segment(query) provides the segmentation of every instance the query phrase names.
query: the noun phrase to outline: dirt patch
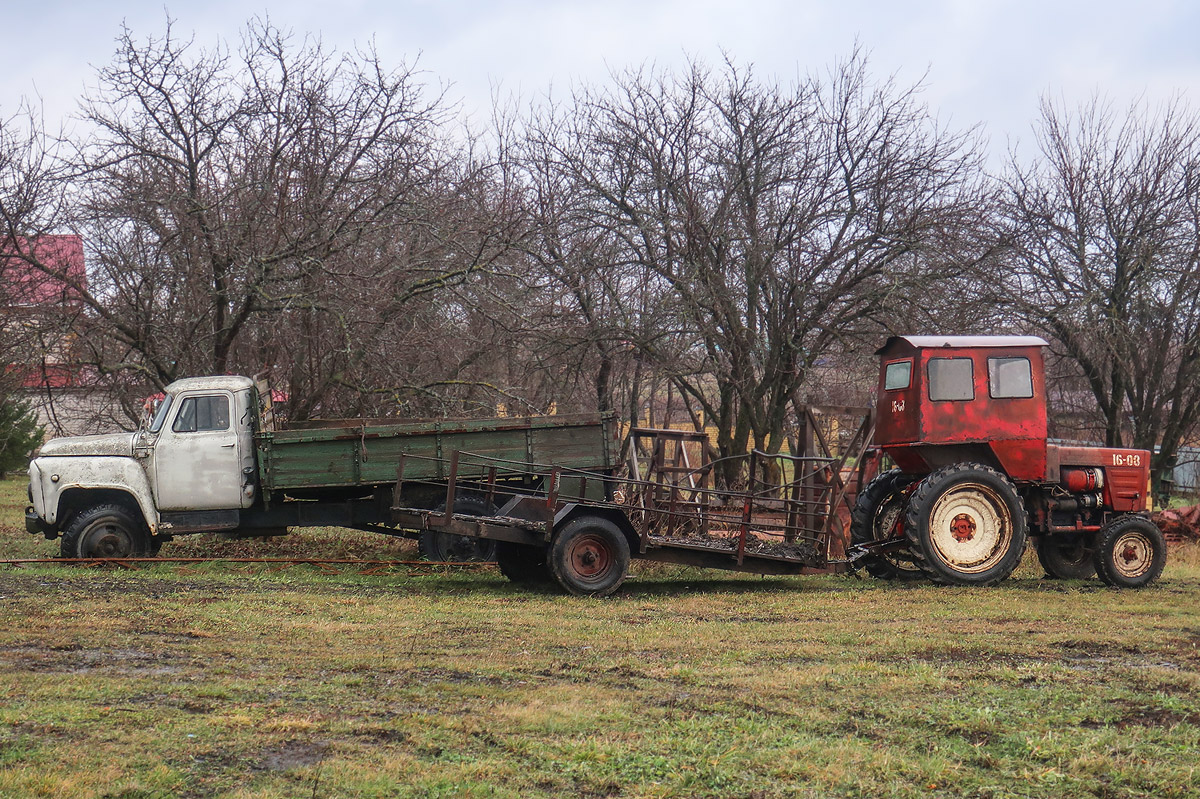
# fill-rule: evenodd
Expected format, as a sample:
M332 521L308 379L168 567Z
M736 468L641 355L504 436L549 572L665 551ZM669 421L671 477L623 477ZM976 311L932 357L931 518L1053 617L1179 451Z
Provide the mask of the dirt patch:
M330 745L327 741L307 742L292 741L261 751L258 762L252 769L260 771L285 771L318 765L328 756Z
M78 673L98 671L134 676L156 676L181 672L184 668L178 657L169 652L151 652L137 649L123 648L89 649L76 644L54 644L44 645L30 643L0 649L0 664L7 664L21 670L35 672Z
M1124 729L1132 727L1169 729L1183 723L1194 725L1200 725L1200 713L1186 713L1160 708L1154 708L1140 707L1131 705L1126 708L1122 717L1113 724L1119 729Z

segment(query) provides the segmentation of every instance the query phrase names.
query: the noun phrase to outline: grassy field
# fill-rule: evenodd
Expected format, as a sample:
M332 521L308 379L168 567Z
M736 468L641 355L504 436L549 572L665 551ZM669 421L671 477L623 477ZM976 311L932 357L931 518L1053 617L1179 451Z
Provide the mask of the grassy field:
M1015 578L994 589L899 587L841 577L786 579L640 566L617 597L599 601L515 589L495 572L372 576L224 565L185 569L167 564L136 572L38 566L0 570L0 797L673 797L1184 797L1200 795L1200 612L1200 553L1183 548L1155 588L1124 592L1046 580L1028 560ZM163 555L210 551L398 557L410 554L405 545L340 531L263 543L202 541L164 547ZM23 483L0 483L0 557L53 554L55 546L22 531Z

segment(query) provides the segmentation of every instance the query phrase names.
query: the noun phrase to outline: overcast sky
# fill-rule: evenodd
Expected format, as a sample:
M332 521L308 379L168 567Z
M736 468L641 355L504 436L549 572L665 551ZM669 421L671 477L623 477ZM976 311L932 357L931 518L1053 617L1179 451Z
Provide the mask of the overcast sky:
M880 76L896 73L907 84L928 72L926 97L935 113L958 128L982 123L995 158L1013 137L1028 139L1040 96L1048 92L1073 104L1100 90L1122 106L1140 95L1154 103L1182 93L1193 106L1200 105L1200 3L1184 0L1062 2L979 0L842 0L838 2L758 0L724 3L711 0L609 0L602 2L399 0L356 0L268 2L216 0L202 4L132 0L119 2L5 2L6 39L0 51L0 114L11 115L22 96L41 95L50 125L74 109L75 101L97 66L110 62L122 19L138 37L161 34L168 12L180 33L195 32L198 43L235 42L248 17L264 13L280 28L319 35L328 44L342 49L374 39L383 58L395 63L417 59L432 81L446 82L465 110L486 118L493 89L531 99L553 87L560 97L575 83L604 81L611 70L644 64L679 66L690 56L715 63L724 49L742 65L786 82L798 74L819 71L848 54L857 41L870 52L872 72Z

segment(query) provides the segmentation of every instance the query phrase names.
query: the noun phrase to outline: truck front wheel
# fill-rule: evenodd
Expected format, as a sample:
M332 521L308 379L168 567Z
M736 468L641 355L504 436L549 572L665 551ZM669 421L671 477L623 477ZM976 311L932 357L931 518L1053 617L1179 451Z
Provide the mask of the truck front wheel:
M964 585L991 585L1008 577L1021 562L1027 539L1026 510L1014 487L1004 475L982 464L965 463L944 467L933 472L921 482L911 496L905 520L905 531L916 561L936 582Z
M575 595L600 597L609 595L616 591L626 578L631 557L629 544L624 534L616 524L604 518L585 516L571 520L558 531L550 548L548 561L555 579L568 592Z
M113 504L101 504L85 510L76 515L63 533L60 549L63 558L119 558L144 557L153 554L149 532L142 521L121 505Z
M1109 522L1098 532L1094 561L1095 570L1102 581L1111 586L1124 587L1142 587L1155 580L1161 573L1165 565L1167 555L1165 539L1157 526L1146 518L1135 516L1124 516Z

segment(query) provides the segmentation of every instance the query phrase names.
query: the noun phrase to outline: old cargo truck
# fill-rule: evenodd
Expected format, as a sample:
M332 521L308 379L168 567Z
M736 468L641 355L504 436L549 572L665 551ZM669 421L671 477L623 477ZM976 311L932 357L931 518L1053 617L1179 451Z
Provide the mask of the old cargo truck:
M634 429L630 463L616 463L617 431L610 417L592 416L397 423L384 420L335 421L293 430L271 430L252 380L234 377L191 378L173 383L153 417L136 433L48 441L31 464L27 530L60 541L64 557L131 557L153 553L173 536L206 530L261 536L296 527L333 525L421 539L424 551L437 558L494 555L503 573L514 581L553 580L573 594L607 595L624 581L631 557L768 574L798 574L866 566L877 577L922 576L945 584L990 585L1012 574L1031 536L1048 573L1062 577L1098 576L1112 585L1139 587L1159 577L1167 554L1161 534L1148 520L1149 453L1138 450L1055 446L1047 442L1042 340L1025 337L896 337L882 348L875 453L896 463L858 491L848 549L834 512L843 492L831 460L754 452L737 459L709 460L703 433Z
M204 377L180 380L170 385L153 415L134 433L61 438L44 443L30 467L30 502L26 527L50 538L61 537L61 556L71 558L140 556L157 551L163 542L182 534L217 531L258 536L283 532L287 527L335 525L395 533L390 517L392 505L436 509L446 494L433 486L446 480L450 452L465 450L500 461L549 463L605 474L613 469L613 440L610 420L596 415L397 423L393 420L362 420L320 423L292 430L266 430L260 422L261 403L254 382L246 377ZM437 559L469 559L480 554L472 540L425 529L421 548ZM529 478L489 465L494 491ZM400 497L391 492L401 457L406 455L408 481ZM479 497L462 496L459 510L486 511ZM472 471L464 465L460 478L471 478Z

